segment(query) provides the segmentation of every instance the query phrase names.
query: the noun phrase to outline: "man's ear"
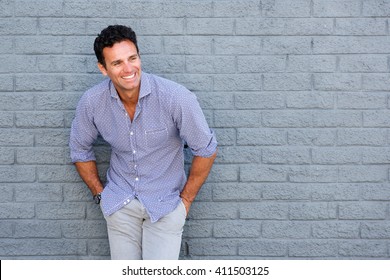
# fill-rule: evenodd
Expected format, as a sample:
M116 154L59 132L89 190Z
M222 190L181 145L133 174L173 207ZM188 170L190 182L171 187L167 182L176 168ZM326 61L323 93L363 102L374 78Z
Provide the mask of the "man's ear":
M99 69L104 76L107 76L107 72L105 66L103 65L99 62L97 64Z

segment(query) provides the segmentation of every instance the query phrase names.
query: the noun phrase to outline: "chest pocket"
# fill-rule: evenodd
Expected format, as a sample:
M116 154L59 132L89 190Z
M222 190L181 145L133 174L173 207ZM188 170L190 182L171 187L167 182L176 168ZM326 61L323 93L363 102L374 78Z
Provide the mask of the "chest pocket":
M146 143L147 147L151 148L160 146L164 146L164 145L168 138L168 129L166 128L159 128L151 130L147 130L145 131L145 135Z

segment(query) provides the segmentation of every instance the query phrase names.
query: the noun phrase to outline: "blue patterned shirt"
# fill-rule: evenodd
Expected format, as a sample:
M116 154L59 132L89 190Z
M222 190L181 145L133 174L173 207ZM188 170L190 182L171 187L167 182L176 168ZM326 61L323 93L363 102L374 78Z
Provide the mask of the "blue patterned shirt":
M183 151L184 143L188 145L194 156L207 157L212 156L216 150L217 144L214 132L209 128L195 95L184 87L176 83L148 73L142 72L139 98L133 121L129 117L121 100L112 82L108 79L95 86L84 93L80 100L76 110L76 115L71 127L70 146L72 162L83 162L96 160L93 150L93 145L99 134L111 147L111 153L110 166L107 172L107 182L102 193L101 205L104 215L110 215L136 198L144 205L152 221L155 222L175 209L181 200L180 194L187 180L184 168L184 155Z

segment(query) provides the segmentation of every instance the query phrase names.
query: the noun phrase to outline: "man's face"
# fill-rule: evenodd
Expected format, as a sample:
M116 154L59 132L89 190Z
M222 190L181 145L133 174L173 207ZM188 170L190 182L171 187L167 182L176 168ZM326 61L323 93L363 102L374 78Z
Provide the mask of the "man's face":
M98 66L103 75L108 76L112 81L119 94L122 95L130 96L135 93L139 94L139 89L141 78L141 61L134 43L128 40L126 40L119 43L115 43L112 47L107 47L103 49L103 53L106 66L98 63Z

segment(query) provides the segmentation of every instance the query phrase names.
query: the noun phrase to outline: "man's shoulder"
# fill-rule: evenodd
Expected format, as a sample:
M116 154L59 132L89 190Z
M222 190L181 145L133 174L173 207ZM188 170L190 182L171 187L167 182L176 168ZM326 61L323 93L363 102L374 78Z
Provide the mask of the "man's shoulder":
M104 79L104 80L97 84L85 91L84 96L93 96L105 94L107 92L109 92L110 88L110 80L108 79Z

